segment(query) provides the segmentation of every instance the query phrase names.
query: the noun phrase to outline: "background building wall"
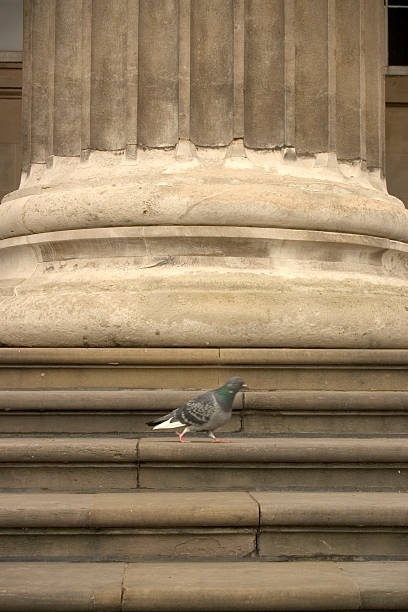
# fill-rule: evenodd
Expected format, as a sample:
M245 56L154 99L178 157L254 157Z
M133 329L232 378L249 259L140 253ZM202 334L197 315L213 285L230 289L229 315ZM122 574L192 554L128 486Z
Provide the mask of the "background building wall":
M403 201L408 208L408 75L402 76L386 76L386 172L388 189L391 194L395 195Z
M0 199L7 193L18 188L20 179L22 159L21 130L21 96L22 74L22 62L0 62Z
M21 105L23 30L23 0L0 0L0 198L19 186L22 159L21 146Z

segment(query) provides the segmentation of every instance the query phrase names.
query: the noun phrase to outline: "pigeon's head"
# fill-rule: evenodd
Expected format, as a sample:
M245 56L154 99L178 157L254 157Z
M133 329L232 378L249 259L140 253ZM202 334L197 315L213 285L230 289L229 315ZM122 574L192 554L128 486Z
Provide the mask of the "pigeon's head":
M244 381L241 377L236 376L231 378L227 381L227 382L225 386L229 391L235 394L243 388L247 388L247 386Z

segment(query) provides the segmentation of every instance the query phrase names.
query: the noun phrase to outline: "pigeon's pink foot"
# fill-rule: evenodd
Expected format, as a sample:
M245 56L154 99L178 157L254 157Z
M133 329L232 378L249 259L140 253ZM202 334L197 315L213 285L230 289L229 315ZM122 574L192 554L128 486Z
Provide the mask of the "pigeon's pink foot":
M216 438L212 438L213 440L213 442L224 443L228 443L229 441L230 440L221 439L214 437Z
M183 439L184 434L183 433L181 434L177 434L179 438L179 442L184 443L190 443L190 441L187 441Z

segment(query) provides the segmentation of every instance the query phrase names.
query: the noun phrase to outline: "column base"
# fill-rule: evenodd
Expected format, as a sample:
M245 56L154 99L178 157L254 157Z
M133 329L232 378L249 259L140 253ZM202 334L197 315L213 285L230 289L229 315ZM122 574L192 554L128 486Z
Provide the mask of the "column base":
M34 173L26 187L8 196L1 207L2 219L0 307L0 343L6 346L70 347L219 347L408 348L408 245L395 239L407 236L407 214L400 201L373 187L363 187L354 180L326 175L317 178L312 168L309 179L259 167L243 168L215 160L192 166L158 163L162 153L150 163L100 165L72 162L64 177L60 165L39 175L37 187ZM7 238L13 231L22 235Z

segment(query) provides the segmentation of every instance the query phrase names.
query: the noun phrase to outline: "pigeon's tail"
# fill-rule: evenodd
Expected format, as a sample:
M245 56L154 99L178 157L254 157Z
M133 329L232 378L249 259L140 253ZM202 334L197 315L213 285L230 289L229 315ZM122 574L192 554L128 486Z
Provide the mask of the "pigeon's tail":
M154 426L168 419L168 415L166 415L155 419L145 423L149 426Z
M155 419L146 423L148 425L153 427L153 429L171 429L185 426L185 424L179 422L179 420L173 415L175 414L170 413Z
M161 429L174 429L182 427L184 427L187 425L184 423L182 423L174 417L162 422L161 422L153 427L154 430Z

